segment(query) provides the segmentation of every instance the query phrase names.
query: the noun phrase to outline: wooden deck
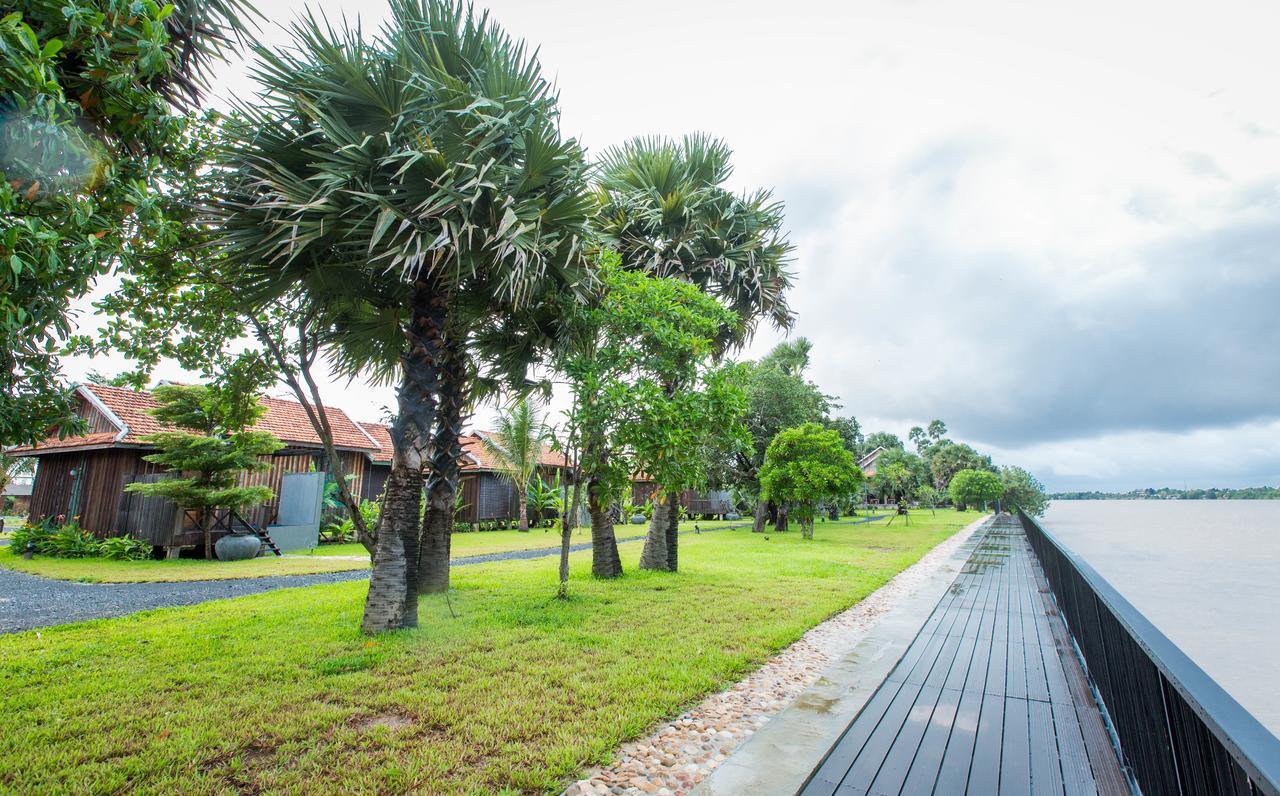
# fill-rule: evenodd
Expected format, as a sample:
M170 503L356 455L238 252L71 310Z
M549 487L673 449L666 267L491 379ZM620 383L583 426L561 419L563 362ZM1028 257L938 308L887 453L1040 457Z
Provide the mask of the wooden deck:
M1006 517L988 525L968 562L892 672L843 733L800 792L806 796L888 794L1123 794L1130 792L1101 717L1034 554L1016 521Z

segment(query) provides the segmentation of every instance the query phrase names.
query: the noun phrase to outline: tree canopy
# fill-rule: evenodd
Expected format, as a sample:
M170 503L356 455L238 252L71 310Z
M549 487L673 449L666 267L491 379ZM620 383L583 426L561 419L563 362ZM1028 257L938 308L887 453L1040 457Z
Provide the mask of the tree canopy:
M1000 499L1003 507L1009 510L1020 509L1033 516L1042 516L1047 508L1049 500L1043 484L1028 471L1018 466L1003 466L1000 471L1000 480L1003 486L1003 493Z
M1004 491L1004 487L998 475L987 470L965 469L956 473L950 480L948 492L952 500L958 508L970 506L982 506L1000 499Z
M780 432L768 446L765 461L759 475L764 499L796 503L802 509L800 518L805 538L812 538L815 507L819 501L843 497L859 489L864 479L851 454L845 447L838 433L824 429L818 423L808 423Z

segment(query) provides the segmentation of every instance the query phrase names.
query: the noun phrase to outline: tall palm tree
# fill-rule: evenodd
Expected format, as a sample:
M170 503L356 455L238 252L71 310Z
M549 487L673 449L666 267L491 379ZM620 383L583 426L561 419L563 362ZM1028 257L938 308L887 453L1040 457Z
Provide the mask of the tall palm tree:
M733 310L737 322L722 329L717 339L717 357L741 346L750 338L760 318L768 318L777 328L790 328L795 318L784 296L791 283L790 265L793 248L783 232L783 207L765 190L735 195L724 187L732 172L730 148L721 140L695 133L676 141L661 137L641 137L603 152L596 181L596 224L605 240L620 253L624 267L691 282ZM677 485L666 485L656 497L641 567L674 570L678 567L678 498L672 492ZM685 385L669 384L665 387L673 394Z
M587 231L586 163L577 142L560 137L556 96L533 55L480 13L451 0L391 0L391 19L374 38L306 16L291 25L292 46L278 50L259 48L254 73L262 88L258 97L240 104L225 165L230 172L226 194L212 212L224 229L228 257L246 266L241 288L248 301L267 301L301 284L332 333L325 343L339 373L368 375L398 385L392 469L387 485L363 626L367 633L417 625L416 601L425 569L430 585L447 587L448 551L462 419L474 398L497 383L518 383L553 331L544 308L552 297L592 280L579 246ZM429 507L420 521L424 485Z
M527 397L514 404L508 412L500 414L497 419L495 434L481 434L481 441L484 449L495 461L499 475L509 481L515 489L519 505L519 532L529 532L528 509L528 491L531 481L536 477L546 441L549 435L545 420L535 403Z

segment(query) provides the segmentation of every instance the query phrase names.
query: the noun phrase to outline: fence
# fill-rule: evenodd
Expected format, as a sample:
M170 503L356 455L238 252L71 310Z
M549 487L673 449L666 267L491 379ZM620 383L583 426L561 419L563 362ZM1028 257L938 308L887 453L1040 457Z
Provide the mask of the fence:
M1111 720L1129 770L1143 793L1194 796L1217 794L1280 796L1280 741L1147 620L1089 565L1066 549L1035 520L1020 511L1020 519Z

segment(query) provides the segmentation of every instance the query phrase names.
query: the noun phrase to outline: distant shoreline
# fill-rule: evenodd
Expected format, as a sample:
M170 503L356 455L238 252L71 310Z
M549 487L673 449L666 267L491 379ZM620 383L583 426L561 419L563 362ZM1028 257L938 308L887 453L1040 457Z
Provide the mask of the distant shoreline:
M1178 489L1168 488L1135 490L1123 493L1094 491L1079 491L1054 493L1049 495L1049 500L1249 500L1280 500L1280 488L1272 487L1251 487L1235 489L1218 488L1194 489Z

